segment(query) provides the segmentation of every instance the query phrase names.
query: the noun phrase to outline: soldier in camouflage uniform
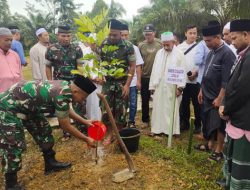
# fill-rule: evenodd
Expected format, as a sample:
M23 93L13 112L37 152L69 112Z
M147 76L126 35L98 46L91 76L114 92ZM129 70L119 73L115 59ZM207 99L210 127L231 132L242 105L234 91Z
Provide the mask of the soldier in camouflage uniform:
M122 23L114 19L111 19L109 25L110 23L110 29L109 38L105 39L101 46L101 50L106 45L114 45L118 47L118 49L112 52L103 52L102 50L100 55L103 62L104 61L110 62L114 59L118 59L124 61L123 66L122 65L116 69L123 68L127 72L128 76L119 78L111 77L106 77L106 81L103 85L102 93L106 95L106 98L111 108L112 113L115 119L117 125L119 129L126 127L127 121L128 96L131 82L135 71L135 60L134 49L132 43L128 41L121 39L121 35ZM102 120L107 126L111 126L110 125L107 113L103 112ZM108 140L109 140L107 137L107 144L109 143Z
M24 126L27 130L31 134L43 153L45 164L45 174L55 171L63 170L70 167L71 163L62 163L55 160L55 153L52 148L54 144L54 140L52 134L52 130L48 122L45 118L43 113L47 113L54 110L55 112L61 127L76 137L86 142L92 147L95 143L93 139L87 137L70 124L70 118L74 119L88 126L91 125L91 121L83 119L70 108L70 104L72 101L81 102L91 93L96 89L95 85L88 79L78 75L75 80L70 84L69 82L60 80L50 81L22 81L14 85L8 90L0 94L0 158L2 155L2 168L5 175L6 185L6 189L22 189L17 182L17 171L19 171L21 167L21 155L23 151L23 147L25 138L24 133Z
M80 47L71 43L71 37L72 39L71 31L69 26L58 26L58 33L57 35L58 39L58 43L56 43L48 47L47 51L45 55L46 60L46 73L48 80L62 80L71 81L74 79L74 75L71 72L71 70L76 70L77 68L77 64L78 64L82 63L80 59L84 56ZM85 103L84 103L79 104L77 103L73 105L74 109L77 113L83 117L85 117L84 116L86 112ZM66 140L70 136L68 133L64 132L64 136ZM53 76L52 73L52 67L53 69ZM79 127L81 126L76 126Z

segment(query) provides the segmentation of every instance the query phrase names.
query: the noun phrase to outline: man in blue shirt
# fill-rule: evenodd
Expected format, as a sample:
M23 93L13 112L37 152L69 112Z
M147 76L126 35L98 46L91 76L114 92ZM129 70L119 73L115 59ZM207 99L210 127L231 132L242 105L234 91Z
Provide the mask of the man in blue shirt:
M194 57L196 66L200 67L199 68L197 82L199 82L201 85L201 82L204 71L206 58L209 52L210 51L206 45L206 44L203 39L202 41L198 42L200 43L198 44L196 49L197 49L196 53Z
M20 41L20 39L21 37L19 28L16 26L12 26L8 28L11 30L13 37L12 43L11 45L11 49L15 51L19 56L21 61L21 65L26 67L27 63L25 59L23 46Z

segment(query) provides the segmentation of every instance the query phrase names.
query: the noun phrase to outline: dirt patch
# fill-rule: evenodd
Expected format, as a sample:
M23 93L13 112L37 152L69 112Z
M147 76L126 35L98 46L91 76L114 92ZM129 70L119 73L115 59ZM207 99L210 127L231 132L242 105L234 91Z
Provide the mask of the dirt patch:
M124 155L120 153L116 146L111 146L106 150L106 156L102 164L96 165L94 161L92 160L87 147L84 143L76 139L73 138L66 142L58 141L55 147L57 153L56 156L58 160L72 162L72 168L45 176L44 173L44 168L42 155L37 148L34 148L35 144L29 141L27 152L23 154L23 167L19 174L19 181L29 190L38 189L43 190L53 189L57 190L74 189L87 189L91 190L113 189L170 189L183 189L179 187L174 188L179 184L174 184L173 174L170 162L162 160L156 161L139 151L132 155L137 171L134 178L125 182L118 184L112 182L112 174L127 168L127 164L125 160ZM3 186L3 176L1 178L0 186Z

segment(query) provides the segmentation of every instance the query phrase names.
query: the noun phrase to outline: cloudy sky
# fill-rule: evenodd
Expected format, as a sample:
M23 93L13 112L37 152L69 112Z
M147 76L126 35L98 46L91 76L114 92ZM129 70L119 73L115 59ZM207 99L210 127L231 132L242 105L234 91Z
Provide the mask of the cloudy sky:
M148 6L149 4L149 0L114 0L117 2L121 3L126 10L127 11L127 15L126 15L122 18L131 20L130 19L137 14L137 10L142 7L144 6ZM26 11L24 9L26 4L26 0L7 0L10 8L10 11L13 13L17 12L21 14L26 15ZM74 0L75 3L80 3L84 4L80 10L80 11L85 12L92 9L93 5L96 0ZM110 4L111 0L103 0L108 4ZM30 3L34 4L35 1L33 0L29 0ZM39 8L41 8L40 6Z

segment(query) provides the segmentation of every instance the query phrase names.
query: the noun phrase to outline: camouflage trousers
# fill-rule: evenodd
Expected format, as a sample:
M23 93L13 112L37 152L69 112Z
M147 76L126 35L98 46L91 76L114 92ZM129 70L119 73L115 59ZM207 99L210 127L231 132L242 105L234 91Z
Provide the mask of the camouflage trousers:
M53 147L54 143L54 139L52 135L52 130L48 122L45 118L43 114L33 114L29 119L25 120L20 119L13 113L0 110L0 159L2 156L2 171L5 173L16 172L21 169L21 163L22 159L21 155L24 149L25 141L24 126L32 136L42 151L47 150Z
M110 107L115 120L118 128L120 129L126 127L127 123L127 116L128 102L128 98L125 98L125 100L122 96L122 89L125 83L125 81L108 81L103 85L102 90L102 92L105 96L106 94L106 99ZM103 113L102 118L103 123L107 126L110 126L110 122L106 111L103 104L101 104L102 112Z

